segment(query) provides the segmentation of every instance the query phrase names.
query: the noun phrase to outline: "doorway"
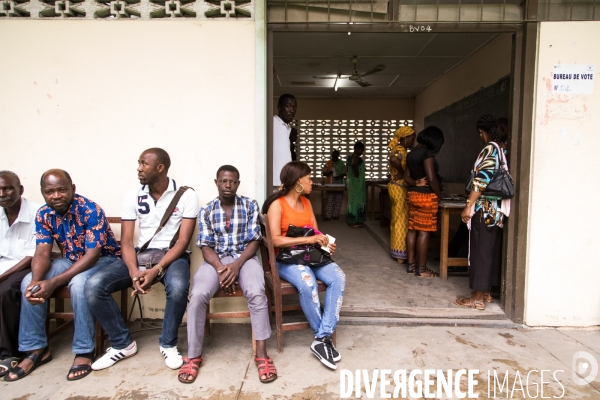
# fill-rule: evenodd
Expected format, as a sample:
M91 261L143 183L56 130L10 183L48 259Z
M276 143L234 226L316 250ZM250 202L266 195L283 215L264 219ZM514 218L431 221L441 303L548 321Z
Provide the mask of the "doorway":
M413 125L416 132L431 124L437 124L445 133L445 146L440 153L440 174L449 176L444 189L446 195L464 193L465 165L472 164L481 147L473 133L476 119L487 113L508 118L513 132L520 123L518 109L521 36L521 26L513 25L462 26L429 25L429 30L410 33L410 27L399 25L382 26L354 25L348 32L349 26L316 24L270 24L268 32L268 93L271 100L268 114L273 116L278 96L289 92L298 98L299 159L308 162L314 172L314 178L320 178L320 168L334 147L345 153L351 152L354 137L375 133L366 161L373 178L384 178L387 162L387 143L400 124ZM406 304L400 299L389 302L390 296L373 297L370 304L359 304L361 297L347 296L342 315L371 315L374 309L380 315L430 317L445 315L449 317L494 319L509 318L518 323L521 317L514 307L523 296L514 286L515 277L525 274L514 262L515 242L510 237L516 228L509 219L505 232L501 296L482 314L475 315L469 310L462 311L451 304L455 297L468 295L468 273L451 272L448 281L428 280L427 289L422 291L423 283L410 282L401 265L396 266L392 258L380 258L382 265L379 273L363 274L357 270L355 279L362 282L369 278L374 287L385 286L387 273L404 275L402 282L393 284L387 279L386 294L405 284L415 289L412 302ZM375 188L374 216L361 234L350 233L348 240L359 245L372 239L378 246L369 246L368 251L386 255L389 248L389 229L379 223L385 216L385 205L380 208L379 193L382 188ZM436 248L439 255L439 240L430 242L430 265L436 268ZM345 236L343 220L330 230ZM310 198L318 215L320 208L320 198ZM458 225L456 217L451 223L450 238ZM463 132L461 127L468 126L472 119L473 131ZM509 148L519 141L516 134L511 136ZM354 277L348 273L349 286Z

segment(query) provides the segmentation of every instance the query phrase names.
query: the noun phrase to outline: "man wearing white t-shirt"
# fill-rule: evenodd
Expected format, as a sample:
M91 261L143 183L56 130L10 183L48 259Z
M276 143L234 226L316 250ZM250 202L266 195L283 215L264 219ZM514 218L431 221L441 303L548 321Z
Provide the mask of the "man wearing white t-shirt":
M185 191L177 203L169 219L162 230L154 235L165 212L180 187L175 180L167 177L170 161L168 153L161 148L151 148L142 153L138 161L138 177L142 186L129 193L124 199L122 215L121 242L123 259L108 266L91 277L86 284L86 296L92 311L107 333L112 346L106 353L91 366L95 370L108 368L121 359L135 355L137 351L137 346L121 316L121 311L112 297L111 293L134 286L134 293L142 295L150 291L151 285L159 281L165 286L166 296L162 332L159 338L160 351L168 368L177 369L184 363L177 348L178 330L187 306L190 272L188 246L193 233L199 208L198 198L192 189ZM152 238L147 249L169 249L159 263L150 269L139 270L133 239L136 220L139 220L139 239L136 247L139 248ZM179 238L171 248L171 242L179 229Z
M297 103L295 97L290 94L282 94L278 101L278 114L274 116L273 127L273 183L275 187L281 185L280 178L280 172L287 163L292 161L292 157L290 149L290 137L291 129L290 125L295 115L297 107Z
M16 367L23 355L18 349L18 337L20 316L21 292L21 283L23 279L31 270L30 265L36 248L35 233L35 221L36 213L41 205L27 200L22 196L24 189L17 175L10 171L0 171L0 376L4 376L9 368Z

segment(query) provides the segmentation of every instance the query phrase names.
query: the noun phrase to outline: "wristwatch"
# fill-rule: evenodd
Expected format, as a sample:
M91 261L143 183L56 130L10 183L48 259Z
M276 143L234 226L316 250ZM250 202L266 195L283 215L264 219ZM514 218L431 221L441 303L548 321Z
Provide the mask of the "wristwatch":
M161 264L157 264L156 267L158 270L158 274L157 276L159 279L163 277L166 271L159 265Z

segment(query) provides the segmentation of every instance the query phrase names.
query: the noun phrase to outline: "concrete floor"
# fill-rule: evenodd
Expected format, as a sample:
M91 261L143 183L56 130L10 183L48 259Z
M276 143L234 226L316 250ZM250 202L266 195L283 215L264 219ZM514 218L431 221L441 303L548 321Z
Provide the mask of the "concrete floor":
M479 369L477 392L481 398L487 398L488 371L505 374L508 370L511 390L518 370L526 387L526 374L533 370L564 370L556 374L564 389L547 374L544 396L569 399L600 399L600 376L586 386L575 386L571 377L573 354L584 350L600 362L600 330L538 330L522 329L506 320L496 301L483 313L453 306L452 302L457 296L469 294L467 277L451 276L449 280L416 278L395 262L367 229L348 229L342 221L320 223L321 230L337 238L338 250L334 257L347 273L346 295L338 330L338 348L343 358L334 372L321 365L310 352L311 331L305 330L284 333L285 346L283 354L277 354L275 334L268 342L268 347L278 369L280 379L268 385L259 382L251 353L249 324L213 324L212 335L205 340L204 361L197 381L190 386L177 382L177 372L167 368L158 350L159 330L141 331L133 334L140 351L135 357L120 362L108 370L95 372L81 381L69 382L65 379L73 357L70 351L71 332L67 332L50 341L54 360L20 381L12 383L0 382L0 399L70 399L179 399L194 398L217 399L340 399L340 370L367 369L370 376L374 369L406 370L423 369ZM529 381L530 397L535 397L535 384L540 382L539 373L533 372ZM180 328L180 350L184 355L187 350L186 328ZM528 398L519 390L508 394L497 394L496 398ZM139 330L139 323L133 322L132 331ZM373 398L380 398L379 388ZM368 398L363 389L362 398Z
M189 386L177 382L177 372L166 367L158 350L158 330L133 334L140 350L135 357L121 361L109 369L97 372L79 381L67 382L65 377L72 360L69 334L65 334L50 343L55 359L18 382L0 384L0 398L25 400L46 399L58 400L109 399L292 399L304 400L340 398L340 370L366 369L371 377L374 369L407 370L422 369L478 369L476 392L483 398L488 398L488 375L495 371L503 378L508 370L510 391L497 392L496 398L535 398L535 384L541 381L539 372L532 372L527 385L526 376L529 371L551 370L545 374L544 396L568 399L600 399L600 380L598 376L591 384L580 386L573 384L571 365L573 353L584 350L600 361L600 330L528 330L455 327L432 327L340 326L338 330L338 349L343 357L335 372L320 364L309 350L311 335L308 330L286 332L284 352L278 355L274 336L269 340L268 347L278 369L279 378L271 384L260 384L252 361L249 326L238 324L217 324L205 342L204 359L197 381ZM522 378L523 389L529 388L530 397L525 397L518 382L515 387L518 391L512 392L517 370ZM187 347L185 328L180 329L180 350L185 351ZM373 398L381 398L379 384ZM557 370L556 375L560 385L551 377ZM361 398L367 398L363 386Z
M463 319L506 320L505 315L497 300L487 306L485 311L475 311L453 305L453 301L458 297L469 295L468 274L450 274L448 281L437 278L419 278L406 273L406 265L399 265L389 254L389 228L379 228L379 221L368 223L368 229L351 229L341 220L318 223L320 230L335 237L339 248L333 258L344 270L347 276L347 282L342 315L348 317L420 318L425 319ZM437 252L432 249L428 265L433 269L439 271L439 263L433 260ZM396 321L403 324L407 321Z

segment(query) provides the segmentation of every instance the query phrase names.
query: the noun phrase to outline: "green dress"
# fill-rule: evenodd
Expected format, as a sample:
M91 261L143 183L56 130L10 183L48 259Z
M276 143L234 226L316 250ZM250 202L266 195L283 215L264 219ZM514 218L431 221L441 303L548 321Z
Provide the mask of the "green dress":
M366 200L365 163L362 159L358 167L359 176L355 178L352 166L352 154L346 159L347 169L348 210L347 213L347 224L354 224L366 221Z

